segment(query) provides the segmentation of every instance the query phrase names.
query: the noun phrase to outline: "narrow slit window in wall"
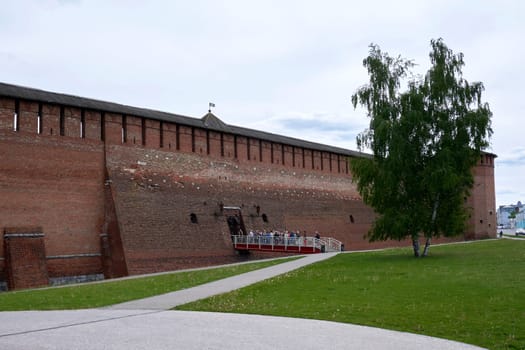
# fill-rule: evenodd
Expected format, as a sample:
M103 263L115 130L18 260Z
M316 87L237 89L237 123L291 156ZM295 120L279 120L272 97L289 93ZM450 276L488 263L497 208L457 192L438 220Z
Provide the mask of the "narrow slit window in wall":
M175 142L175 146L176 150L180 150L180 127L177 123L175 129L176 129L176 133L175 138L176 136Z
M159 147L162 148L164 147L164 138L163 131L164 125L162 121L160 121L159 128Z
M234 158L237 159L238 157L238 152L237 141L237 137L238 136L234 135Z
M262 140L259 140L259 161L262 162L263 160L263 144Z
M268 220L268 216L267 215L263 213L261 217L262 217L263 222L266 222L267 224Z
M195 213L191 213L190 216L190 222L196 224L198 223L197 216Z
M101 134L100 132L101 141L105 141L105 112L101 112L100 125L100 126Z
M220 136L220 147L221 157L224 157L224 135L221 131Z
M127 120L126 115L123 115L122 118L121 135L121 143L123 143L123 144L127 142Z
M206 154L209 155L210 153L210 134L209 130L206 130Z
M37 119L37 134L42 134L43 127L42 122L42 103L39 103Z
M15 109L13 117L13 130L15 131L19 131L19 119L20 107L19 102L17 99L15 102Z
M85 138L85 111L83 108L81 111L80 128L80 136L82 139Z
M191 150L194 154L196 150L195 143L195 129L193 126L191 129Z
M64 136L65 134L65 111L63 106L61 106L60 109L59 126L59 132L60 136Z
M249 136L246 140L247 142L246 141L247 148L246 146L247 152L247 160L248 160L252 159L250 157L250 150L251 144Z
M144 118L141 118L141 126L142 146L145 146L146 144L146 122Z

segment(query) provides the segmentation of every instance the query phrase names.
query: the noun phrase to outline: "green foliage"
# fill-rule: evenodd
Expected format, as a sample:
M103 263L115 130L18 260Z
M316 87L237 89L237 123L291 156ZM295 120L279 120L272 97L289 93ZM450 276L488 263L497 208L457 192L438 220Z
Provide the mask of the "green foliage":
M246 313L317 319L364 325L421 334L469 343L492 349L525 349L525 271L521 266L525 258L525 241L503 239L433 247L433 256L415 261L406 254L407 249L392 249L376 252L340 254L333 258L236 291L177 307L183 310Z
M421 232L426 237L453 236L464 232L466 219L468 215L464 202L473 184L472 168L479 160L482 151L488 147L491 134L491 112L488 104L480 102L484 84L478 82L470 83L462 77L463 54L454 54L440 39L431 41L432 50L430 54L431 67L423 78L408 80L407 91L400 91L402 82L409 76L413 62L399 58L392 58L375 45L370 45L370 53L363 63L368 70L370 82L356 91L352 98L353 107L364 106L370 119L370 126L356 137L359 150L372 149L373 157L352 160L351 167L357 187L365 202L374 208L378 216L369 234L370 240L402 239L409 237L416 240Z
M279 259L247 264L235 265L220 268L208 269L185 272L178 272L147 277L112 281L110 280L100 283L81 284L70 286L41 289L25 290L0 293L0 311L43 310L79 309L100 307L148 297L188 288L224 278L296 259L296 258Z

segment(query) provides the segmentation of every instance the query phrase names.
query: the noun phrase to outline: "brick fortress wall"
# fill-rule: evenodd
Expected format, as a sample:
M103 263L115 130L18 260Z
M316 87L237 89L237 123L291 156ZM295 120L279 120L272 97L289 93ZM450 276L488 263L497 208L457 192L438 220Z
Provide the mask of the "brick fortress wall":
M44 126L41 133L37 135L37 123L38 103L19 102L20 115L18 131L14 131L12 126L15 100L2 99L0 103L0 158L0 229L34 226L41 227L44 237L47 271L51 283L58 282L65 276L75 276L87 279L100 277L102 273L100 242L99 233L104 220L104 195L103 191L104 169L104 144L98 140L82 139L78 137L79 123L66 117L63 131L66 136L59 136L60 130L59 122L60 106L44 106L43 111ZM7 252L3 244L4 240L0 240L0 272L1 280L7 280L5 267ZM65 115L75 115L79 112L65 108ZM18 284L19 289L31 284Z
M0 227L39 226L43 229L48 274L50 278L106 275L110 277L224 263L246 259L232 249L226 218L220 209L225 206L237 206L241 208L246 228L315 231L341 240L347 249L364 249L405 244L401 242L368 243L364 237L374 218L373 211L362 203L351 180L345 155L290 145L242 135L138 116L9 98L0 98L0 151L3 157L0 167L0 192L1 198ZM493 163L475 168L476 186L470 202L474 208L473 218L483 217L467 238L495 236L495 223L485 218L494 205ZM6 254L3 246L0 252L0 279L6 280ZM190 214L195 214L196 222L190 220Z

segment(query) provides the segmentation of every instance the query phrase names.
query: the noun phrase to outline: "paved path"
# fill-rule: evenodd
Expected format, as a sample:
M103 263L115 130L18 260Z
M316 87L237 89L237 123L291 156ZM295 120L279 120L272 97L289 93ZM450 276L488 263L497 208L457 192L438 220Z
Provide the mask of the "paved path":
M277 276L310 264L331 258L338 253L325 253L323 254L311 254L299 259L238 275L227 278L191 288L152 297L109 306L112 309L128 309L167 310L179 305L183 304L239 289L257 282Z
M466 350L479 348L466 344L425 336L334 322L267 316L202 312L170 311L165 310L184 303L239 288L333 256L332 253L310 255L304 258L181 291L100 309L55 311L0 312L0 350L32 349L36 350L75 349L79 350L98 349L126 350L131 349L228 349L233 350L284 349L288 350L303 349L347 349L351 350L394 349Z

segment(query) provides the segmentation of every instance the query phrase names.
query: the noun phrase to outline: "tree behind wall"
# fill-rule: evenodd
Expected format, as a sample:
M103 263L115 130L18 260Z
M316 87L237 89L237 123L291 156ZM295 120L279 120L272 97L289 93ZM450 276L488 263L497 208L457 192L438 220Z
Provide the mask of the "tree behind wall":
M422 256L427 255L432 237L459 235L465 231L468 212L465 201L474 182L471 170L479 161L482 151L489 146L489 139L492 134L491 123L492 114L488 104L481 101L481 95L484 88L481 82L470 83L462 77L463 55L453 53L444 43L442 39L432 40L430 56L431 67L423 78L410 78L406 91L400 91L402 82L410 75L413 63L400 57L394 58L382 52L378 46L371 44L369 55L363 62L369 73L369 83L358 89L352 97L354 108L360 105L364 106L370 119L370 127L357 136L357 143L360 151L370 149L374 157L355 159L351 164L354 179L365 203L374 208L378 216L369 233L369 241L412 238L415 257L420 256L419 241L420 236L427 238Z

